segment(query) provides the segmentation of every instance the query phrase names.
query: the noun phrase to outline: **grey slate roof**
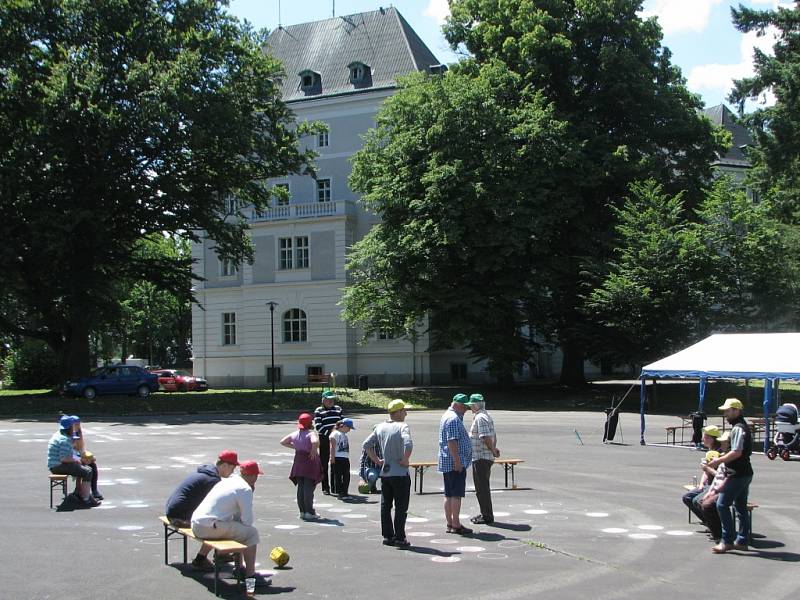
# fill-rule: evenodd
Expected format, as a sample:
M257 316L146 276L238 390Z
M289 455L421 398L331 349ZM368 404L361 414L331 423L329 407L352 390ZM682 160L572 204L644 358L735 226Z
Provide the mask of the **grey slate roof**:
M282 86L283 100L289 102L395 87L397 77L417 71L426 70L440 63L395 7L277 28L268 37L266 51L283 62L287 77ZM348 64L360 62L371 67L371 86L358 86L351 83ZM321 93L309 94L301 89L299 73L308 69L321 75Z
M752 137L747 129L736 121L734 113L723 104L704 109L703 114L710 119L714 124L722 126L732 134L732 146L725 155L719 159L717 164L722 165L736 167L750 167L750 162L742 148L753 145L753 141Z

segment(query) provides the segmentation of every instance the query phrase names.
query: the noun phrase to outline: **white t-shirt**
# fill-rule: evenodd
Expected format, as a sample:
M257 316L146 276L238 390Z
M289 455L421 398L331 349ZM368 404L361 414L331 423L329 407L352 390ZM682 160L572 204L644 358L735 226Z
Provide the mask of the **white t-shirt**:
M349 440L347 434L339 430L334 429L330 435L330 440L335 443L335 452L334 456L337 458L349 458Z
M215 521L223 522L238 521L246 525L253 525L253 491L247 482L237 474L220 480L209 492L192 515L192 523L212 527Z

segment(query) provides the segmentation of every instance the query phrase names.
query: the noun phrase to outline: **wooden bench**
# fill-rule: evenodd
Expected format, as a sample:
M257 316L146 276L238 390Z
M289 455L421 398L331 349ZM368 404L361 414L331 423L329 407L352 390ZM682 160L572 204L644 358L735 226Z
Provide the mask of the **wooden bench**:
M60 474L49 474L50 494L50 508L53 508L53 490L60 487L63 495L62 502L65 500L68 494L68 475Z
M672 445L676 445L676 431L679 430L681 431L681 445L685 444L684 443L684 431L687 429L693 430L693 426L684 424L682 425L665 427L666 435L666 443L670 443L670 436L672 436Z
M319 375L308 375L305 383L301 387L301 392L307 389L310 393L313 387L319 387L323 389L330 386L331 379L329 374L321 374Z
M172 524L166 516L160 516L159 519L164 526L165 564L169 564L168 557L168 543L171 538L177 535L183 537L183 563L188 563L187 542L189 538L208 545L214 550L214 590L215 596L219 596L219 564L221 560L221 555L234 554L237 585L241 585L242 581L240 573L242 564L241 553L247 546L233 540L203 540L195 536L190 528L179 528Z
M417 491L417 483L419 480L419 487L418 494L423 494L423 487L424 475L428 468L438 465L438 462L412 462L408 465L414 469L414 491ZM504 466L505 486L508 489L508 477L510 472L512 483L512 489L516 489L514 466L525 461L521 459L507 458L494 459L495 464L500 464Z
M749 528L747 534L748 540L748 544L752 544L753 516L753 511L759 507L759 505L754 503L748 502L747 505L747 509L749 516ZM697 487L689 483L682 486L684 490L689 491L693 490ZM688 513L688 522L692 524L692 512L690 507ZM737 515L736 511L732 508L732 513L734 520L734 524L736 523Z

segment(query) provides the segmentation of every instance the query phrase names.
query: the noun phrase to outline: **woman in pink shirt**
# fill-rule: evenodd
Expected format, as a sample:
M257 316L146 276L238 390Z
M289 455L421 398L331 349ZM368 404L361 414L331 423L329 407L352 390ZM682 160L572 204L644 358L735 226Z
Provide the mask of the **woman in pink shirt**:
M295 455L289 478L297 487L297 502L301 519L310 520L318 518L313 506L315 486L322 480L322 468L319 453L319 438L313 427L313 417L307 413L302 413L298 420L297 431L284 437L280 442L284 447L295 449Z

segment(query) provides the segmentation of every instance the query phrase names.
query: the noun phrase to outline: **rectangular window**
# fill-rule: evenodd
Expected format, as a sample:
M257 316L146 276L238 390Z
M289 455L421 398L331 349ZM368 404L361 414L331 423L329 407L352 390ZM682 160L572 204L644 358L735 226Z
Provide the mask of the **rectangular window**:
M317 137L318 147L321 148L329 146L329 132L325 131L326 132L320 132Z
M324 365L306 365L307 379L310 381L317 380L317 381L321 380L324 374Z
M391 331L386 329L380 328L377 335L378 340L391 340L395 339L395 334Z
M238 271L236 266L232 260L228 259L220 259L220 277L232 277L236 276Z
M267 383L272 383L273 381L277 383L281 382L282 376L282 367L278 366L275 367L273 373L273 368L267 365L266 369L266 373Z
M292 238L289 237L285 238L279 238L279 270L288 270L293 268L293 257Z
M223 345L236 345L236 317L235 313L223 313Z
M317 194L318 202L327 202L331 201L331 179L317 179Z
M307 236L299 236L294 238L295 249L294 262L294 269L305 269L309 267L309 245Z
M226 201L226 210L228 215L234 215L238 209L238 201L234 198L228 198Z
M289 204L290 193L290 188L288 183L280 183L273 186L279 189L280 193L275 198L274 202L276 206L285 206Z
M451 378L453 382L457 382L466 381L467 377L467 363L451 363Z

